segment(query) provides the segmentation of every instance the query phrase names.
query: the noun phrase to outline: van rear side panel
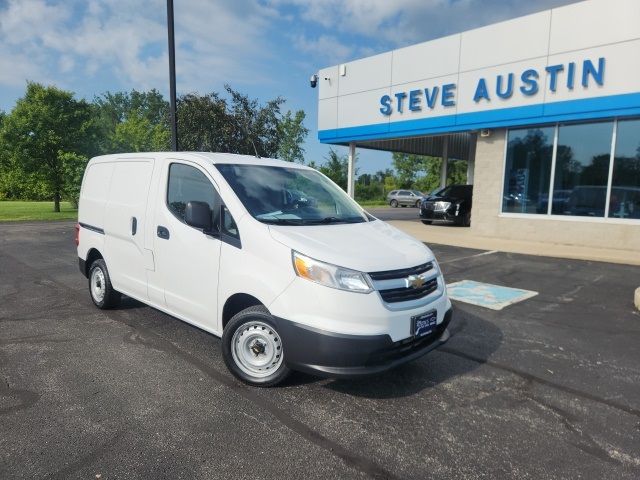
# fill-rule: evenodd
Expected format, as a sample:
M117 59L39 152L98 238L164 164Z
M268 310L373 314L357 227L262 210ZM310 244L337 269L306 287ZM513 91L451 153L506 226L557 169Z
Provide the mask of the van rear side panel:
M80 198L78 217L80 222L99 229L104 229L104 222L105 208L108 197L111 179L114 168L114 163L89 163L83 179Z
M86 260L89 250L95 248L102 253L104 245L104 233L105 211L114 165L113 163L97 162L91 159L84 174L79 203L78 220L81 227L79 234L78 256L82 260Z

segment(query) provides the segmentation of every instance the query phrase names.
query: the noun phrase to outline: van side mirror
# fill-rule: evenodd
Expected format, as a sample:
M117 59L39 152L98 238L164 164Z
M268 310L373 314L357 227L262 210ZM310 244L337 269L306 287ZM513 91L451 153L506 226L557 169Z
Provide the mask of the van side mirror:
M217 233L217 228L215 233L214 230L212 220L212 213L210 207L206 202L196 201L189 201L186 206L185 211L185 221L188 225L201 230L206 234L212 234Z

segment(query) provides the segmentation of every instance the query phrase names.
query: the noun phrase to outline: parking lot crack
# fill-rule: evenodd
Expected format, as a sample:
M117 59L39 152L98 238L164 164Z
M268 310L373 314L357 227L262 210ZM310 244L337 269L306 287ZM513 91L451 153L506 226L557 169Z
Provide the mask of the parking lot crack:
M488 359L485 359L453 349L450 347L441 347L440 351L468 360L493 367L513 374L536 383L573 395L577 397L599 403L622 411L640 418L640 410L636 408L618 402L614 400L608 399L564 385L543 378Z
M34 405L40 399L40 394L36 392L26 389L17 389L11 388L9 381L4 378L0 382L0 396L5 397L13 398L17 400L17 404L8 407L0 408L0 415L6 415L15 412L27 409Z

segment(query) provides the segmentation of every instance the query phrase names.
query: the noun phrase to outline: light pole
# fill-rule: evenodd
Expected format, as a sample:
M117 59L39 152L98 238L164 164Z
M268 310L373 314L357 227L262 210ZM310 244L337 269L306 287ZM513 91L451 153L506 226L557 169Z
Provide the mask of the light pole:
M176 103L176 85L175 62L174 20L173 7L173 0L167 0L167 15L168 37L169 65L170 97L170 111L169 111L171 130L171 147L172 151L178 151L178 149Z

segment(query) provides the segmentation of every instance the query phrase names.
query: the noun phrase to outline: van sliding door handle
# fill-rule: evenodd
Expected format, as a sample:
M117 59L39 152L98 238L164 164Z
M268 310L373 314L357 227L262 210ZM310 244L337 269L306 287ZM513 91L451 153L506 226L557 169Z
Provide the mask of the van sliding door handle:
M162 226L158 226L157 229L157 236L160 238L164 239L168 239L170 238L170 234L169 231L166 227Z
M131 232L132 236L135 236L137 232L137 219L136 217L132 217L131 226Z

